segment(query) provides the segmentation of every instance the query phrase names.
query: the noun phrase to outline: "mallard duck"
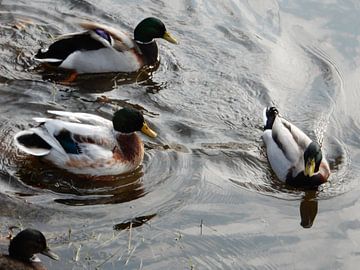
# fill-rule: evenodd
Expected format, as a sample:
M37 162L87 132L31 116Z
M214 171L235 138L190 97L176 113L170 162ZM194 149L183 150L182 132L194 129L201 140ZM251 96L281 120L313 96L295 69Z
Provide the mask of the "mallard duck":
M46 270L46 268L42 265L40 259L34 254L40 253L51 258L51 259L58 260L59 258L56 254L51 251L47 245L46 240L44 236L40 231L33 229L28 228L20 232L10 241L9 250L9 254L7 255L0 254L0 270L22 270L39 269Z
M317 142L313 141L301 130L283 118L279 116L278 110L274 107L264 109L264 131L262 137L266 147L267 157L273 170L279 179L293 186L301 187L310 186L317 186L326 182L330 174L330 169L328 163L322 153L320 146Z
M18 148L27 153L36 156L41 156L52 163L59 168L64 169L74 174L94 176L113 175L117 175L133 171L141 164L144 154L144 147L140 138L134 131L140 131L152 138L156 137L156 133L150 129L145 121L143 116L139 111L127 108L123 108L114 113L112 121L96 115L85 113L77 113L61 111L47 111L51 114L55 115L60 119L38 118L33 119L39 123L39 126L26 130L18 132L14 137L14 141Z
M84 73L128 72L135 72L145 65L153 65L159 60L158 49L155 38L162 38L172 43L177 44L176 39L167 31L163 22L154 17L150 17L143 20L135 27L133 40L128 34L105 25L89 21L80 23L80 25L85 31L63 35L45 50L41 50L36 54L35 59L50 66L60 68L72 70L79 74Z

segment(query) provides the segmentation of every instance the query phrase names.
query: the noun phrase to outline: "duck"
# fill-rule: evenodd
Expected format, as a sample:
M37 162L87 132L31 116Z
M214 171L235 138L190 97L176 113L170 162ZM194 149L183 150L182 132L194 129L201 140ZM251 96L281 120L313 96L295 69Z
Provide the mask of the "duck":
M77 74L92 73L125 72L127 73L136 72L144 66L154 66L159 60L158 47L155 38L162 38L173 44L178 44L177 40L168 32L164 24L160 19L153 17L149 17L142 20L135 28L133 38L127 33L97 22L85 21L79 23L84 30L79 32L62 35L46 49L40 49L33 59L48 66L73 71L71 78L76 79Z
M264 109L263 113L264 127L262 138L266 148L267 157L272 169L279 180L295 187L317 187L327 181L331 173L329 165L322 151L320 146L316 141L312 141L305 133L293 124L280 116L277 107L270 107Z
M144 155L144 146L142 141L135 131L140 131L151 138L155 138L158 134L149 127L140 111L130 108L123 108L116 111L113 116L112 121L97 115L87 113L77 112L55 111L51 110L47 112L56 118L33 118L39 125L30 129L21 131L15 134L14 139L15 145L22 151L31 155L41 157L58 167L76 175L93 176L103 176L118 175L134 171L142 162Z
M29 270L33 269L40 270L46 270L46 266L42 265L40 260L35 254L39 253L49 257L50 258L55 260L59 260L59 256L54 253L47 245L45 236L39 231L35 229L27 228L18 233L14 238L10 240L9 249L8 248L9 254L0 254L0 270L6 270L10 269L15 270Z

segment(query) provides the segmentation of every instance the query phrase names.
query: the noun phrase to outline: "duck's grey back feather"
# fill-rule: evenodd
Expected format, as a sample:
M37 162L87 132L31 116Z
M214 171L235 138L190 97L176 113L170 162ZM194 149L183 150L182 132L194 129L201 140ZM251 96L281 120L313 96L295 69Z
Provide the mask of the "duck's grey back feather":
M103 126L111 129L113 126L112 121L97 115L87 113L75 112L60 111L52 110L48 110L48 113L58 116L58 119L71 122L80 123L98 126Z

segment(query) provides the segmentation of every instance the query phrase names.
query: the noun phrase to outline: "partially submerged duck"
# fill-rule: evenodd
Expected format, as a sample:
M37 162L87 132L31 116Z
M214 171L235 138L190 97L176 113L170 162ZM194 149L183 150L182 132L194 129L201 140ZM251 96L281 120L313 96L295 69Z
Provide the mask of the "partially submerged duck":
M330 175L330 170L329 165L324 156L318 143L312 140L302 131L294 125L283 118L279 116L278 110L274 107L264 109L264 132L262 137L266 147L267 155L270 164L278 179L293 186L300 187L315 187L325 183Z
M39 253L49 257L54 260L58 260L59 258L56 254L51 251L47 245L46 240L44 236L40 231L33 229L25 229L19 233L10 241L9 250L9 254L7 255L0 254L0 270L32 270L30 269L46 270L45 266L42 265L40 260L35 254Z
M133 171L141 164L144 154L144 147L140 138L135 132L140 131L152 138L156 137L156 133L150 129L145 121L143 116L139 111L128 108L123 108L114 113L112 121L96 115L85 113L77 113L61 111L47 111L55 116L59 119L41 118L34 118L40 126L18 132L14 137L15 143L19 149L31 155L43 157L58 167L75 174L92 176L117 175Z
M53 67L71 70L73 71L73 79L77 78L75 74L90 73L123 72L135 72L145 65L150 66L154 65L159 59L158 48L155 39L162 38L172 43L177 44L176 39L167 31L163 22L152 16L141 21L136 27L134 31L134 38L123 32L102 24L88 21L79 24L86 30L81 32L66 34L62 36L45 50L39 50L34 59Z

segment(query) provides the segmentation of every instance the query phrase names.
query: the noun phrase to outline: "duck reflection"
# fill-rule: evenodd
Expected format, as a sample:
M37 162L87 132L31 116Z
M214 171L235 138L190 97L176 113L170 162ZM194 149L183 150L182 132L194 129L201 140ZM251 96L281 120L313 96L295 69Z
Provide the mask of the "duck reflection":
M300 214L301 220L300 225L304 228L311 228L312 226L318 211L318 201L316 197L317 191L318 190L313 190L309 191L305 191L305 195L304 195L300 204Z
M41 159L31 158L27 158L17 172L16 176L27 185L42 189L51 190L60 196L54 201L65 205L77 206L103 204L116 204L131 201L139 198L145 195L145 190L142 183L143 170L141 166L134 171L130 173L114 176L103 176L90 179L82 176L72 174L61 170L47 163L45 167Z
M154 91L153 88L157 91L161 90L162 84L153 81L152 77L153 72L158 68L159 64L155 66L149 66L143 68L137 72L131 73L110 73L88 74L83 74L78 76L75 80L71 82L67 81L69 73L65 71L60 72L57 70L46 69L42 70L38 67L38 71L42 77L43 80L53 82L64 85L70 85L78 89L82 93L100 93L107 92L112 90L118 86L136 83L143 85L148 86L149 91Z
M269 189L269 192L274 192L274 190L280 191L285 193L297 195L299 192L304 193L301 199L299 210L300 210L300 216L301 220L300 225L304 228L311 228L312 226L318 211L318 201L317 197L318 191L318 187L309 186L302 188L297 188L289 185L285 183L279 181L273 180L271 183L271 189Z

